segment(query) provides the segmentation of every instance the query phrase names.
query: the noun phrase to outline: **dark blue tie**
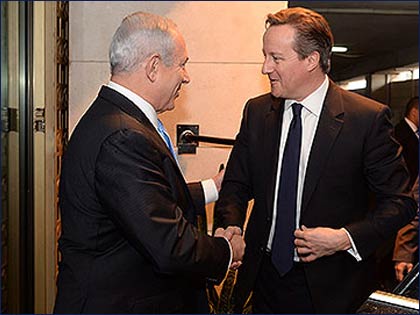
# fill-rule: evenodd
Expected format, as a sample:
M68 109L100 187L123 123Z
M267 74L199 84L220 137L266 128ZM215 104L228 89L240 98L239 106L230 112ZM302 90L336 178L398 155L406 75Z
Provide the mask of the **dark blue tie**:
M296 207L299 167L301 144L302 125L301 116L302 105L297 103L292 104L293 117L289 129L288 135L283 154L282 166L281 171L277 201L277 213L275 231L272 247L272 262L281 275L285 274L293 267L294 247L294 231L296 227Z

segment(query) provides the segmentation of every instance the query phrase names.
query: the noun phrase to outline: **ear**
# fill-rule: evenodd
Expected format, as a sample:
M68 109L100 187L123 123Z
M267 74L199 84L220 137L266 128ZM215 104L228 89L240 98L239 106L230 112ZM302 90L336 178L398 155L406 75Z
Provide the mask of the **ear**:
M307 64L307 70L310 72L314 70L318 67L319 67L320 57L320 56L319 52L315 51L314 51L306 58Z
M151 82L155 82L156 80L161 61L160 56L157 54L153 54L147 59L145 70L146 70L146 74L148 78Z

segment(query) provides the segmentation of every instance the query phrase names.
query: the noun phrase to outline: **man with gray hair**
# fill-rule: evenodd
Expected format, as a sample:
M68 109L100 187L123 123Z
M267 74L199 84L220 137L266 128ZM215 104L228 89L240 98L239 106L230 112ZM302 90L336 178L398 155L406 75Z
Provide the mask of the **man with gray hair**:
M209 311L204 288L206 279L221 281L229 268L240 265L245 245L241 237L228 230L218 230L214 238L197 229L197 216L205 216L203 205L204 193L200 183L187 186L178 165L168 136L156 114L173 109L182 85L191 81L185 67L188 60L185 42L174 23L165 18L147 13L137 12L125 18L114 35L110 48L111 79L108 85L101 88L98 96L78 124L70 140L64 159L60 184L60 202L62 230L59 246L62 257L59 267L58 290L54 313L204 313Z

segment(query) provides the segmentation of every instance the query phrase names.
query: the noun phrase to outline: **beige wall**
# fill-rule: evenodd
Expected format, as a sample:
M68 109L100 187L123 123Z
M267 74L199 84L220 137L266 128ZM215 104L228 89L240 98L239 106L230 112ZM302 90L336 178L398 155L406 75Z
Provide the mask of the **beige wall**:
M265 18L268 13L275 12L287 6L287 1L162 1L106 2L91 1L70 1L70 89L69 93L70 129L74 127L80 117L95 97L101 84L106 83L109 78L108 61L108 46L112 35L122 19L126 14L140 10L167 16L175 21L186 39L190 60L187 68L191 77L191 83L183 88L181 95L177 100L176 109L161 116L175 144L176 123L199 124L200 134L223 137L234 138L238 130L244 102L249 98L269 91L268 81L260 72L262 60L262 38ZM196 155L181 155L179 159L187 181L214 176L220 163L225 163L230 152L230 148L201 144Z

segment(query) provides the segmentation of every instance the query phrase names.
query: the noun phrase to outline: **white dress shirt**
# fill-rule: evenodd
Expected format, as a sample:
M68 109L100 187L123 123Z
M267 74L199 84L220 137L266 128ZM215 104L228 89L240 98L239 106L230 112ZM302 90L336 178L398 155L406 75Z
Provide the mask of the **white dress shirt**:
M156 111L152 105L145 100L140 96L128 89L112 81L110 81L107 86L121 94L127 98L137 106L145 115L154 127L158 131L158 119ZM216 201L218 198L218 191L214 182L212 179L202 180L201 183L204 194L206 204ZM158 133L166 143L166 142L162 135L158 132Z
M299 228L302 200L302 196L307 165L313 141L317 128L321 112L325 99L329 85L329 81L326 75L323 83L312 93L303 100L299 102L295 100L286 99L285 101L279 151L273 210L272 223L267 248L270 252L274 236L275 230L277 211L277 199L282 162L283 153L285 148L288 132L293 117L292 106L293 103L299 103L303 106L301 114L302 124L302 138L297 191L296 216L296 229ZM352 248L347 251L354 256L359 261L361 258L357 251L353 241L349 233L344 229L350 239ZM299 260L295 249L295 261Z

